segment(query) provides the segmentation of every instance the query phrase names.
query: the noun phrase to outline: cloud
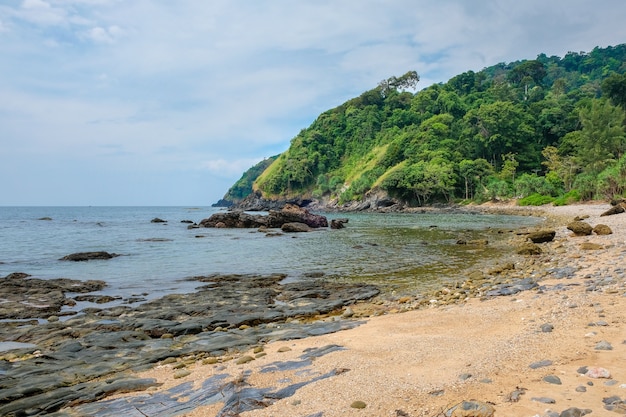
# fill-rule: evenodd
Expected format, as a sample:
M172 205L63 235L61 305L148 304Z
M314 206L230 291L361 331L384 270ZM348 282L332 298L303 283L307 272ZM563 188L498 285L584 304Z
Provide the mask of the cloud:
M115 25L113 25L106 28L98 27L91 28L87 33L86 37L96 43L107 44L111 44L115 43L118 39L124 35L124 30L119 27Z
M202 162L202 168L203 168L216 177L225 178L239 177L248 169L262 160L264 158L253 158L232 160L220 159L209 160Z
M205 191L218 199L249 166L288 147L291 139L323 112L376 86L380 80L415 69L420 75L419 89L461 73L508 61L535 57L540 53L563 56L567 51L584 51L621 43L626 39L624 0L602 0L593 4L584 0L498 0L490 2L399 0L388 2L377 0L262 0L254 1L234 0L157 2L112 0L26 0L0 5L0 97L0 145L0 176L17 182L8 166L37 164L51 169L40 181L52 180L61 160L65 177L82 176L88 166L106 183L106 178L133 177L133 190L119 193L150 202L156 200L140 183L159 173L177 178L176 184L185 183L184 175L208 175L214 188ZM27 186L10 186L13 201L52 201L51 187ZM198 195L196 188L183 195Z

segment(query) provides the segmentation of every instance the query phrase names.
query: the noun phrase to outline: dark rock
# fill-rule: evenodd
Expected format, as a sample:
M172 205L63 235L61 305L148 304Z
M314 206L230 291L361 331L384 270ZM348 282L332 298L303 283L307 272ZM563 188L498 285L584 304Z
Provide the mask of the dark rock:
M528 239L534 243L544 243L553 241L557 233L553 230L541 230L539 231L533 232L528 235Z
M344 225L349 222L349 219L345 218L339 218L335 219L332 219L330 225L331 229L342 229L346 226Z
M157 217L156 217L151 220L151 223L165 223L168 221L166 220L161 219Z
M593 228L588 223L581 221L572 221L574 222L570 222L567 226L567 229L573 232L575 236L587 236L592 234Z
M70 254L58 259L64 261L76 261L74 262L93 260L105 260L120 256L119 254L104 252L106 251L96 251L92 252L82 252Z
M552 324L547 323L542 325L541 326L541 331L545 333L548 333L553 331L554 327Z
M558 376L552 375L548 375L543 378L543 381L551 384L560 385L562 384L562 382Z
M606 216L618 214L622 213L626 211L623 205L621 204L616 204L606 211L599 215L602 216Z
M241 211L231 211L223 213L216 213L207 219L203 219L198 225L202 227L248 228L258 228L262 227L275 228L281 228L284 223L303 223L312 228L328 227L328 222L326 217L319 215L312 214L307 210L294 205L287 204L280 211L270 210L269 215L254 215Z
M27 274L21 273L13 273L0 280L0 297L3 301L0 305L0 319L19 319L48 317L52 315L59 315L63 306L71 304L70 299L66 298L65 293L87 293L102 290L107 284L103 281L90 280L82 281L62 278L46 280L31 277Z

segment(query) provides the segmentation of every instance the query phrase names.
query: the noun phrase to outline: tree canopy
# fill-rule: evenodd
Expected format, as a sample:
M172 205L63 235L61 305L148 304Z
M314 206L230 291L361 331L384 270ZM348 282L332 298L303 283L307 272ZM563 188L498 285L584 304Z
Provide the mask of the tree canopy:
M309 126L294 137L287 151L248 178L245 189L238 183L230 193L233 198L240 198L252 190L249 183L254 178L253 188L269 198L284 198L298 195L342 202L361 199L374 190L383 191L410 204L416 205L474 199L525 197L537 193L557 199L565 195L575 195L584 198L600 198L623 189L616 185L625 165L626 137L624 132L626 103L626 44L613 47L596 48L589 52L570 52L563 57L539 55L536 59L497 64L477 72L468 71L441 83L415 91L420 78L416 70L381 81L376 87L322 114Z

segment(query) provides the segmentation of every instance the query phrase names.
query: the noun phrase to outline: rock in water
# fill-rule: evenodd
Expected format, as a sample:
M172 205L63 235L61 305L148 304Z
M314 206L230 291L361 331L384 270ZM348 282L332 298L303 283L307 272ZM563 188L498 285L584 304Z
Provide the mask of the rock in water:
M65 261L76 261L74 262L93 260L97 259L102 260L110 259L121 255L118 254L105 252L106 251L97 251L95 252L85 252L75 253L67 255L59 259Z

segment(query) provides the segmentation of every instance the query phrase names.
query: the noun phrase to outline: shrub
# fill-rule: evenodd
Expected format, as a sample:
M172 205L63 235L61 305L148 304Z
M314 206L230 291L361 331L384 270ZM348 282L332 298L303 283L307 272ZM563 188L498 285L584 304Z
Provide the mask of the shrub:
M581 196L578 190L574 189L563 195L558 197L553 201L553 205L557 206L561 206L575 203L576 202L581 200Z
M527 197L518 200L518 205L523 206L539 206L551 203L554 201L554 197L542 195L537 193L535 193Z

